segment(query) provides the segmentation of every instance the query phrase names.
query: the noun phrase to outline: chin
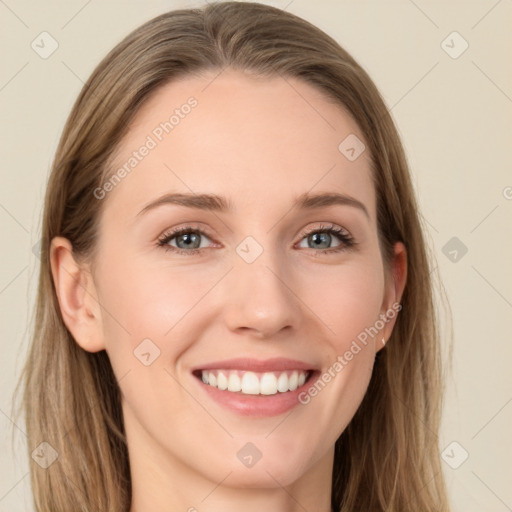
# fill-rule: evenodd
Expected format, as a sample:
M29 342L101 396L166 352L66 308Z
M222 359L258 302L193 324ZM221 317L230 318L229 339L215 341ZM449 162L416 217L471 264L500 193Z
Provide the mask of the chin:
M289 461L263 464L262 459L256 465L251 468L239 467L232 468L232 472L225 482L227 486L235 488L249 488L253 489L262 488L272 488L276 487L287 486L295 482L302 476L302 472L297 470L297 466ZM225 475L217 475L219 482Z

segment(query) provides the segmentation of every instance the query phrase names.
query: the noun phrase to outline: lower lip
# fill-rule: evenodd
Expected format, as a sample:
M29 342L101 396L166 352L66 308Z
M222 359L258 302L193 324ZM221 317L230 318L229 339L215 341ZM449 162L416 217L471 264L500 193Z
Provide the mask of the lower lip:
M302 386L293 391L289 391L284 393L279 392L274 395L257 395L243 394L240 392L231 392L226 390L222 390L204 383L198 378L194 376L194 378L207 394L211 398L222 406L231 410L243 416L262 417L268 417L280 415L290 410L301 403L298 398L301 393L311 386L316 377L318 372L314 371Z

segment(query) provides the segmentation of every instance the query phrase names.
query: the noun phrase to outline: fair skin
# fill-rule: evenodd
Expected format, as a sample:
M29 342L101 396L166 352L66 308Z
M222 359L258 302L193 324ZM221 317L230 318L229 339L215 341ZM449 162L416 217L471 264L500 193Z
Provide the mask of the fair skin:
M297 404L285 413L247 416L211 398L204 383L191 371L212 362L241 357L261 360L282 357L305 362L316 370L315 379L328 370L360 334L400 300L406 281L406 248L397 242L391 266L384 267L377 235L376 200L367 151L351 162L337 149L340 142L352 133L365 140L356 124L343 109L336 107L311 85L293 79L249 77L229 69L212 81L216 73L180 79L161 88L143 107L120 146L113 169L123 165L160 123L192 95L199 103L103 200L99 229L98 254L93 268L74 260L68 240L58 237L51 242L52 269L64 321L79 345L90 352L106 349L120 384L133 487L132 512L182 510L197 510L202 512L330 510L334 443L355 413L367 389L376 353L391 334L396 318L390 319L324 388L306 404ZM169 192L218 194L231 202L234 210L210 211L167 203L138 214L148 204ZM358 200L367 210L348 204L333 204L310 209L293 207L298 195L337 192ZM197 231L199 253L179 254L171 249L189 251L183 235L167 242L168 251L157 243L171 228L190 225ZM257 243L262 253L249 264L236 249L250 235ZM250 468L236 454L249 442L253 444L262 457ZM160 355L147 367L133 353L145 338L152 340L144 352ZM336 234L326 235L324 226L341 228L358 243L350 248ZM320 230L320 249L305 231ZM240 246L253 255L256 245ZM325 251L342 246L340 252ZM270 400L262 394L257 400Z

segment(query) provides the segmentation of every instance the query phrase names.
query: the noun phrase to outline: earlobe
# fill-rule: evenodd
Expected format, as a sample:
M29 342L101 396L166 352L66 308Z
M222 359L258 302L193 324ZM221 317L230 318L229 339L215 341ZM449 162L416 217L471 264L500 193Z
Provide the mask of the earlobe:
M92 352L96 352L105 348L103 341L101 315L101 309L99 305L91 272L86 266L77 262L74 256L71 243L64 237L54 237L51 243L50 254L51 269L61 313L65 324L77 343L85 350Z
M396 242L394 248L394 253L390 271L387 276L386 281L386 289L382 312L386 317L385 324L377 341L376 346L376 351L382 349L386 344L391 336L398 315L401 308L400 302L405 288L407 277L407 252L405 246L402 242Z

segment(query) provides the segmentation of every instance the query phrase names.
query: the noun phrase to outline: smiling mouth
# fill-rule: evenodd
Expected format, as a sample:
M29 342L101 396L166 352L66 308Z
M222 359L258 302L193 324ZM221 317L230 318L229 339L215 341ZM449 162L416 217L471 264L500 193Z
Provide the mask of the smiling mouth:
M315 371L313 370L289 370L262 372L258 372L230 369L211 369L207 370L197 370L193 372L194 376L199 379L206 385L220 390L238 394L249 395L256 395L269 396L294 391L302 386L310 380Z

